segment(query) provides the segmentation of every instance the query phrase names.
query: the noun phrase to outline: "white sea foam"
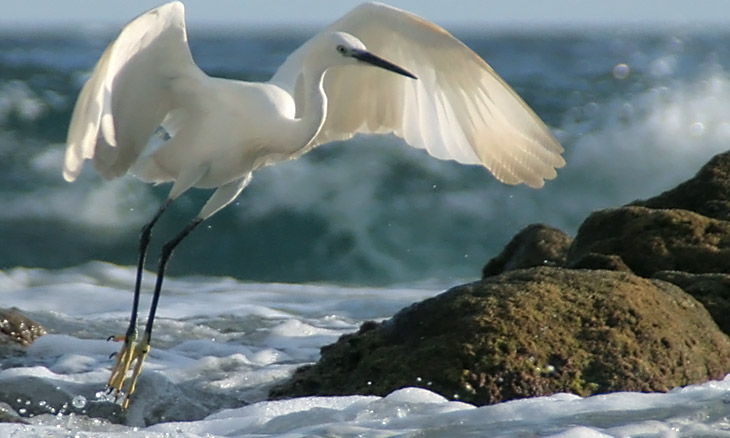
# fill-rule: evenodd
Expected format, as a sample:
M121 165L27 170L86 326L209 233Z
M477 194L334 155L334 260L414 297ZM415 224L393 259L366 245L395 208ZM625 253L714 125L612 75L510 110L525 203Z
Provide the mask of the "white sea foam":
M582 110L594 112L596 116L589 122L592 126L576 138L567 158L569 164L564 173L569 174L578 169L590 169L596 181L600 181L602 192L608 191L616 199L611 202L627 202L633 196L651 196L688 178L713 155L727 149L730 141L730 74L722 71L708 73L689 83L679 82L653 88L629 98L612 99L605 102L591 102ZM568 130L579 131L577 127Z
M160 316L138 394L130 409L130 423L140 425L152 401L185 387L201 391L207 400L230 400L202 420L156 424L148 427L118 426L80 416L68 416L70 408L80 413L98 403L93 393L102 389L111 363L108 356L119 347L104 340L107 335L124 329L134 269L101 263L94 263L58 271L19 268L0 273L0 298L4 306L17 306L47 326L51 334L40 337L12 367L0 370L0 388L21 383L26 389L24 408L45 409L29 419L30 425L0 424L0 436L48 437L87 436L116 438L125 436L250 437L355 436L380 437L409 436L455 437L478 436L605 437L730 436L730 378L674 390L665 394L615 393L583 398L568 394L519 400L481 408L444 398L423 388L405 388L387 396L305 397L279 401L263 401L267 387L291 374L296 366L317 360L319 346L333 342L340 334L354 331L363 320L385 318L412 302L437 294L440 290L407 288L374 290L317 285L255 284L214 277L170 278L161 301ZM83 407L53 407L57 391L68 391L71 398L84 396ZM229 410L231 398L253 404ZM173 403L184 404L185 396L180 394ZM59 417L56 408L68 414Z
M0 82L0 126L5 123L8 117L14 115L27 122L31 122L43 114L47 108L45 100L32 91L25 81L17 80L13 80L6 82Z

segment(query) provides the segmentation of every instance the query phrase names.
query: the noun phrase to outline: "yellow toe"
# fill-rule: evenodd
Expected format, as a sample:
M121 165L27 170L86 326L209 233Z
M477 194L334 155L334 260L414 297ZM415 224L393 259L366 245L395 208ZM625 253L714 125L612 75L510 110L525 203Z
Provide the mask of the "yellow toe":
M132 336L125 336L123 339L124 343L120 351L116 355L116 361L107 384L107 388L109 392L114 394L116 399L120 394L123 388L126 378L126 376L131 366L136 348L136 335Z
M125 409L128 407L131 395L135 392L138 380L145 360L149 353L151 348L149 342L149 338L145 337L136 346L134 350L134 356L135 364L132 375L129 382L128 389L125 399L121 408Z

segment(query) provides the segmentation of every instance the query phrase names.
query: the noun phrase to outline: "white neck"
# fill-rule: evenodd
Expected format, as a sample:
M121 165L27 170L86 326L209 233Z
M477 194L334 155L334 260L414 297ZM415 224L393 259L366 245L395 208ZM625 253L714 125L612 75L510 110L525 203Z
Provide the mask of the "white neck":
M296 138L300 148L297 155L305 153L311 149L310 145L320 131L324 123L327 110L327 99L323 87L324 76L326 70L321 68L311 70L303 74L302 85L304 92L304 99L302 108L297 108L297 113L301 115L297 122L296 133Z

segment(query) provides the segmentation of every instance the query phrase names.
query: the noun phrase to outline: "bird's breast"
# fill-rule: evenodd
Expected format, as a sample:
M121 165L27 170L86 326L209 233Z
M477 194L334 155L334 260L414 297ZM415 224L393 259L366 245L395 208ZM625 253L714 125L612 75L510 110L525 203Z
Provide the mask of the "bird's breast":
M199 188L214 188L243 177L259 168L289 158L294 151L301 149L305 145L299 145L294 135L296 122L294 102L290 95L280 88L270 84L257 84L216 78L208 84L207 100L196 102L187 109L184 122L174 137L154 153L154 161L171 179L192 167L201 166L207 169L204 176L194 185Z

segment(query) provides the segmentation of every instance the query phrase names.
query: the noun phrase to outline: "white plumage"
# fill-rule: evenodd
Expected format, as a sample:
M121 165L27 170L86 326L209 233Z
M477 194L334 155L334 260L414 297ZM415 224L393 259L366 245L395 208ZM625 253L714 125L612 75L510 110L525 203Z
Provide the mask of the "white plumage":
M412 146L426 150L433 157L486 166L501 182L541 187L563 165L562 148L545 125L525 103L479 56L443 29L412 14L379 3L365 3L332 24L292 53L268 83L254 83L209 77L194 63L188 46L182 2L170 2L140 16L127 25L105 51L77 99L69 129L63 175L68 182L76 179L87 159L107 179L130 173L149 183L174 182L168 198L142 232L132 314L128 331L107 387L120 394L132 362L136 363L124 407L128 402L149 349L151 332L167 261L175 248L198 224L237 198L257 168L301 156L317 145L350 138L358 133L393 133ZM217 189L190 225L163 246L154 293L144 337L137 343L136 323L142 272L152 227L171 202L191 187ZM155 140L160 127L166 134Z
M360 39L369 50L414 73L419 81L409 81L379 70L347 66L334 69L326 75L324 88L330 104L322 131L314 140L315 145L351 138L356 133L393 133L402 138L411 146L423 149L436 158L468 164L481 164L491 171L499 181L510 184L524 183L535 188L543 187L544 180L556 177L555 169L566 164L561 156L563 149L549 130L522 99L502 80L486 62L460 41L438 26L410 13L380 3L364 3L322 31L344 31ZM312 39L290 55L270 81L297 96L296 79L300 73L308 45L316 42Z
M69 131L63 177L72 182L81 171L83 160L92 159L97 170L108 179L131 172L146 182L176 181L172 199L191 187L214 188L248 176L258 166L301 155L316 145L350 138L358 133L392 133L437 158L484 165L502 182L540 187L565 163L560 155L563 150L546 126L512 89L479 56L440 27L410 13L378 3L361 4L292 53L268 83L248 83L209 77L194 64L187 42L183 4L174 1L146 13L129 23L105 52L78 99ZM419 80L413 80L382 70L353 64L330 67L323 82L327 108L322 129L310 143L299 148L278 143L301 141L287 137L286 122L302 116L306 91L302 89L302 73L311 47L322 42L321 35L338 30L357 37L369 51L411 71ZM173 137L165 144L147 149L150 138L160 124ZM242 160L237 170L231 160L241 154L256 155L258 159Z

